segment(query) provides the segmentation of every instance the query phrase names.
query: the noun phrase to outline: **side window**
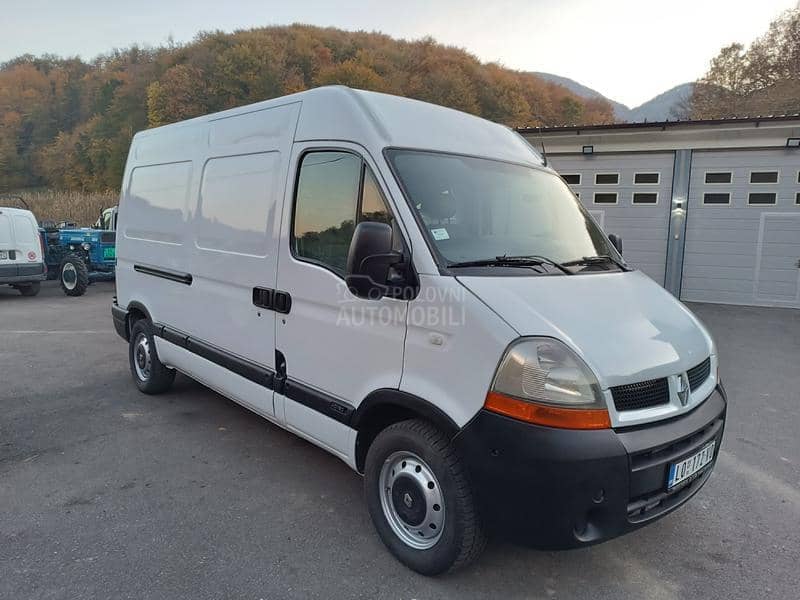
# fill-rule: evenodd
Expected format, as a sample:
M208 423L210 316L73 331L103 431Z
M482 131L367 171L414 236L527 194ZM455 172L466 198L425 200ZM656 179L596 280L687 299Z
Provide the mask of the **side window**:
M325 265L337 273L344 275L350 243L357 221L376 221L390 223L391 217L373 174L358 156L347 152L328 151L306 153L301 163L296 194L292 244L295 256Z
M359 221L374 221L391 224L391 218L382 194L375 178L368 166L364 165L364 176L362 194L362 200Z

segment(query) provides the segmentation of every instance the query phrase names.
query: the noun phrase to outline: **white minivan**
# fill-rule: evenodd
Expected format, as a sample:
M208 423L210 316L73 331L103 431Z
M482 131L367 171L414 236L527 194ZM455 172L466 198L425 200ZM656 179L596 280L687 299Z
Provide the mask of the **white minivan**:
M117 295L112 310L116 330L129 344L130 369L138 389L150 395L168 390L178 370L339 457L364 477L366 502L379 536L397 558L419 573L434 574L469 563L480 553L488 532L500 532L539 548L579 548L624 534L669 513L692 497L708 479L720 448L727 409L714 342L697 317L656 283L622 261L620 240L605 235L563 181L521 137L507 128L458 111L398 97L338 87L325 87L138 133L131 144L119 206L117 248Z
M9 207L0 207L0 285L8 285L19 291L24 296L35 296L40 292L41 281L46 280L46 266L44 260L43 243L39 232L37 220L31 211L25 209Z

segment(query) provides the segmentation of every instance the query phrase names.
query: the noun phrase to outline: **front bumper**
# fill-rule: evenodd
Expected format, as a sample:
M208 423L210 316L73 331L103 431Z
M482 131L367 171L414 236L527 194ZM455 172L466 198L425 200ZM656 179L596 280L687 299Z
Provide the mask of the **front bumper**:
M727 405L724 390L720 386L692 412L663 422L614 430L576 431L531 425L483 410L454 438L464 458L486 521L491 527L522 543L544 549L565 549L598 543L626 533L664 516L691 498L707 480L716 462L723 434ZM714 461L694 478L667 492L666 481L669 464L690 456L712 439L716 441Z

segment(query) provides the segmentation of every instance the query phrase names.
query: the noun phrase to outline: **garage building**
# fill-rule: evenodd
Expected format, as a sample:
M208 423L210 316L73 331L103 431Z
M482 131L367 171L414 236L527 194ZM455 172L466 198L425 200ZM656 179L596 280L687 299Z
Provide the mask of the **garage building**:
M544 145L548 161L567 181L581 201L606 231L623 236L625 259L685 301L800 308L800 115L752 118L519 129L520 133L538 150Z

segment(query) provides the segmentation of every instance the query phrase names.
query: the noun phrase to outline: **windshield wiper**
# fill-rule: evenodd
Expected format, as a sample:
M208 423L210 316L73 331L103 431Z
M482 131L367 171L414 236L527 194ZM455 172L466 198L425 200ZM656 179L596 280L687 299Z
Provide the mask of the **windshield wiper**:
M562 264L542 256L536 255L512 256L503 255L490 259L484 259L471 261L453 262L446 266L453 268L471 267L492 266L517 267L525 267L547 265L554 267L567 275L575 274Z
M622 262L610 255L599 255L595 256L586 256L579 259L568 261L561 264L568 266L593 265L600 264L611 263L618 267L622 271L628 271L632 270Z

